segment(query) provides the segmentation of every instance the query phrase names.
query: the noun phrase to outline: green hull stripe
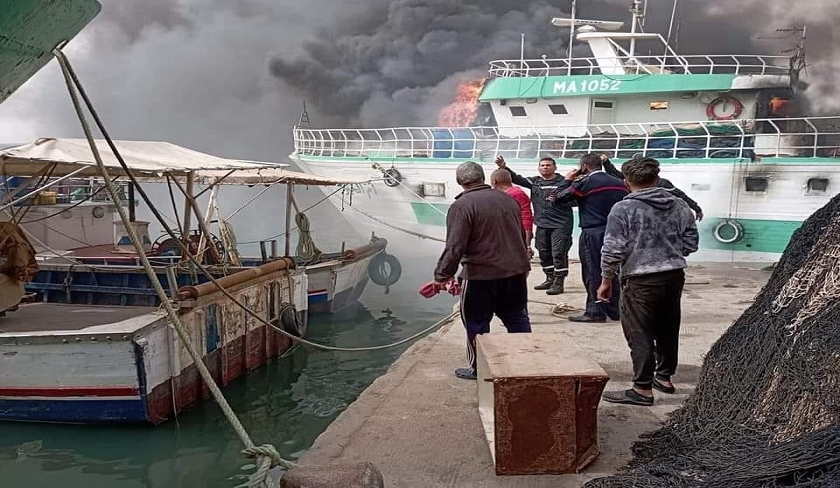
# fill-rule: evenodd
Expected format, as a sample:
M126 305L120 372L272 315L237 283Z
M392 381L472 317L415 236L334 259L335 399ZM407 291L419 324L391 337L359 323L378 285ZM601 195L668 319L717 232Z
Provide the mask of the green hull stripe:
M696 91L729 91L737 75L730 74L656 75L641 74L643 75L583 75L563 76L495 78L488 82L480 96L480 101L499 100L503 99L550 98L580 96L596 96L644 93L687 92Z
M715 165L732 165L738 163L742 164L783 165L812 165L816 164L833 165L840 165L840 157L827 158L801 157L788 157L784 158L761 158L760 162L751 163L749 159L723 158L656 158L663 165L690 165L694 164ZM454 166L467 161L474 161L486 164L493 164L492 159L469 158L405 158L379 157L372 154L367 157L315 156L293 154L292 158L304 161L332 161L338 164L346 162L357 162L397 164L402 163L426 163L449 164ZM563 158L555 158L559 166L577 166L579 159ZM536 164L538 157L530 159L523 159L505 158L510 163L529 163Z
M801 226L802 222L794 221L759 220L755 219L737 219L744 231L743 237L739 241L729 244L722 243L715 239L713 232L720 219L707 219L699 225L701 249L769 253L783 253L794 232ZM445 214L449 209L449 204L431 204L419 202L410 202L418 224L440 227L445 227ZM577 212L575 212L575 235L580 234L577 225Z

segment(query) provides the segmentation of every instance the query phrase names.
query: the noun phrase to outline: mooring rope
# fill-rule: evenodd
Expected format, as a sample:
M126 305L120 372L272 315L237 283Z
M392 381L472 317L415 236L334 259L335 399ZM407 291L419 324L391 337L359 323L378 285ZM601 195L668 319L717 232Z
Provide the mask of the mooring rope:
M53 52L59 62L74 107L99 170L105 180L107 190L116 206L119 216L131 239L140 260L156 293L163 304L169 320L181 339L182 345L191 357L200 375L245 448L242 453L254 459L258 470L249 478L249 486L253 488L268 487L267 478L268 471L272 466L281 465L291 469L295 464L282 458L273 446L266 444L257 448L244 427L222 393L202 359L191 342L172 304L168 298L145 252L124 208L122 207L118 192L101 157L74 87L74 81L82 94L87 99L70 67L69 61L57 47Z

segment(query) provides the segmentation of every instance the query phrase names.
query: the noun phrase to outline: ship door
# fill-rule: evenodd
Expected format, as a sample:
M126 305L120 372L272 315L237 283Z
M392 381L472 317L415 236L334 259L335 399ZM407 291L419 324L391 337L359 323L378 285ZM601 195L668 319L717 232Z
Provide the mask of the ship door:
M612 100L596 99L592 99L591 104L589 122L590 125L608 124L613 124L615 121L615 109L616 102Z

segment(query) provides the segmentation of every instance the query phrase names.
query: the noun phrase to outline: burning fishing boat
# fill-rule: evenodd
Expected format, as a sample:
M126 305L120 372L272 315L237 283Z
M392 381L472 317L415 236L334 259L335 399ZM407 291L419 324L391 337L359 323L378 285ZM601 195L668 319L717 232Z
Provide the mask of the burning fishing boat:
M464 81L453 104L440 114L437 127L345 128L314 128L301 124L295 128L293 160L313 174L332 175L339 169L350 177L371 179L370 183L356 186L351 208L344 214L359 230L374 225L387 238L427 246L429 252L439 251L445 234L445 216L452 198L461 191L454 178L456 166L467 160L482 162L489 171L500 154L517 173L533 174L538 158L553 157L561 168L574 169L581 155L592 152L604 154L619 163L641 154L660 160L665 176L699 202L703 210L700 250L693 259L700 261L777 261L792 235L806 217L828 202L840 180L840 117L796 117L788 113L796 97L800 71L804 66L804 48L793 56L679 55L662 35L639 29L644 15L643 1L634 0L629 32L622 32L623 23L558 17L550 21L559 28L572 29L577 40L587 45L592 55L491 61L485 79ZM346 207L348 202L337 195L332 202Z

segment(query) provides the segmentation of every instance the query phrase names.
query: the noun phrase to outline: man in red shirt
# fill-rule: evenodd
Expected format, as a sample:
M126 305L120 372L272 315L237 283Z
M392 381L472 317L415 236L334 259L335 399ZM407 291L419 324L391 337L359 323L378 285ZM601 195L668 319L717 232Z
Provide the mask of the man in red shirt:
M511 173L504 169L498 169L491 174L490 182L493 188L497 190L503 191L512 197L520 205L522 222L526 235L527 244L530 252L533 235L533 217L530 198L519 187L513 186Z

